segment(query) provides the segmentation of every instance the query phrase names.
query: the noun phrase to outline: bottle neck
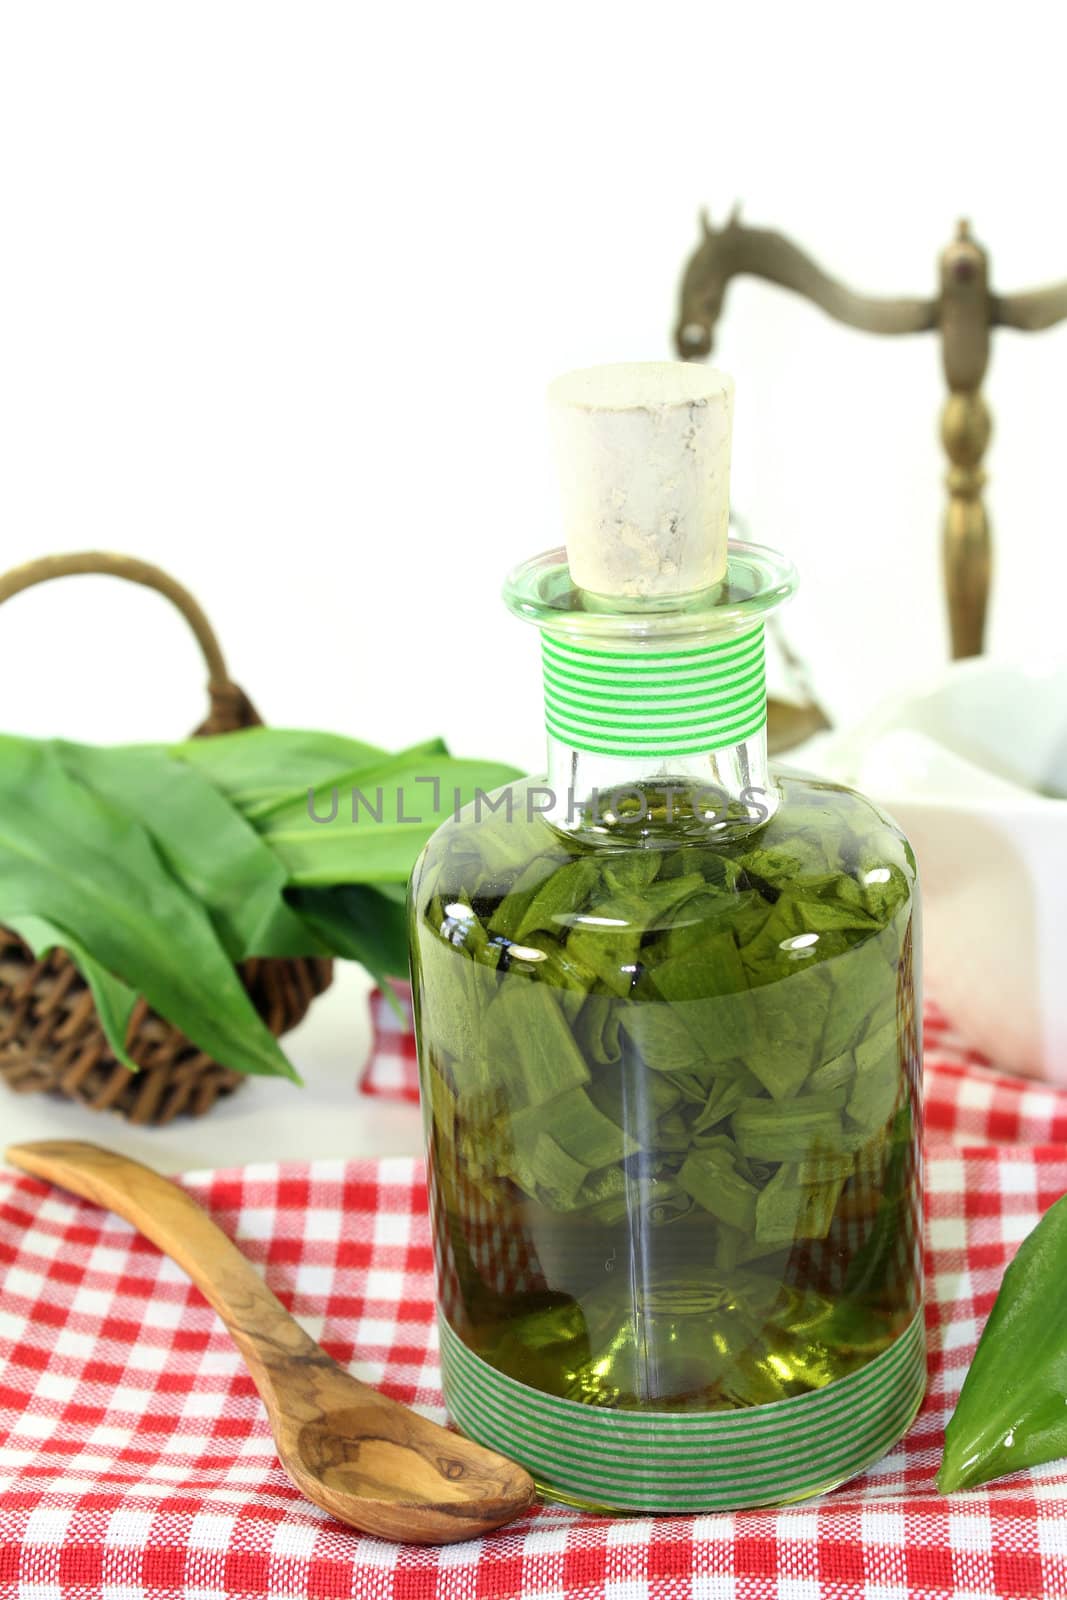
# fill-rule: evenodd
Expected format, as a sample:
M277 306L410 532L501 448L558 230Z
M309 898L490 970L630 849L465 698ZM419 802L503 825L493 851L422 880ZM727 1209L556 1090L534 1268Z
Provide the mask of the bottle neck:
M772 815L778 803L767 762L763 623L740 634L666 649L654 639L622 651L546 631L542 640L551 802L549 821L570 831L593 831L637 838L667 832L719 837L749 832Z

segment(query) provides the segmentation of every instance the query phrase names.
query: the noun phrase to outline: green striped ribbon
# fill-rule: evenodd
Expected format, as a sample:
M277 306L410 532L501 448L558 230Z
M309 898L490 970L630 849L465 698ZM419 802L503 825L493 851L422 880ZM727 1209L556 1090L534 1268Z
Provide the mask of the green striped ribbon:
M503 1374L471 1351L439 1313L444 1391L449 1412L464 1433L524 1466L547 1493L621 1510L675 1512L731 1510L803 1499L843 1482L875 1463L901 1437L921 1403L926 1381L924 1320L921 1308L909 1326L888 1349L851 1375L805 1395L733 1412L660 1412L605 1409L547 1395Z
M542 639L546 724L550 735L577 750L627 758L638 756L665 757L707 752L734 746L760 732L766 721L764 629L761 623L739 635L685 648L615 651L578 644L558 632L543 630Z

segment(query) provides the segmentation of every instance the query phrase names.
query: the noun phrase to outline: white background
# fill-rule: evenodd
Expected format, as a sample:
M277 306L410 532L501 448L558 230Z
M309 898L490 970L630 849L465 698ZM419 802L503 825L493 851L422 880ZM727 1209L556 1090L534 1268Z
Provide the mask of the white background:
M197 593L219 629L236 675L275 724L321 724L395 746L440 731L461 751L538 764L541 745L535 640L498 605L499 580L512 563L559 540L541 397L548 378L573 364L668 355L677 281L705 203L720 222L737 197L751 222L787 230L836 273L870 292L932 294L937 254L964 213L993 252L995 285L1019 289L1067 274L1062 22L1052 5L730 6L707 4L366 5L235 3L33 4L0 12L0 458L3 563L70 548L106 546L164 563ZM840 328L782 291L743 280L730 290L716 358L738 381L734 500L756 537L789 549L805 580L788 628L815 663L820 694L847 718L896 682L937 666L945 651L939 572L941 374L934 336L882 340ZM15 601L0 616L0 680L8 687L1 726L106 739L177 735L200 717L200 671L192 648L158 599L83 579ZM1061 629L1059 592L1067 569L1062 476L1067 333L999 334L987 392L996 417L989 494L999 549L991 644L1008 652Z
M395 747L440 731L458 751L538 764L541 744L535 640L498 605L499 581L510 564L559 540L541 397L549 377L575 364L667 356L677 282L705 203L719 222L739 198L749 221L786 230L849 283L883 294L934 293L936 257L964 213L993 252L995 287L1021 288L1066 275L1062 19L1052 5L938 5L488 4L52 3L36 0L0 12L0 522L4 565L63 549L104 546L160 561L193 589L216 623L237 676L273 723L329 726ZM789 549L806 581L788 628L814 662L820 694L844 718L944 658L938 543L943 467L935 429L943 389L934 337L880 340L842 329L785 293L744 280L730 290L716 359L737 378L734 502L757 538ZM162 602L95 579L20 597L0 615L1 727L101 739L177 736L201 717L201 675L193 648ZM1066 332L998 335L988 393L996 418L989 495L999 548L991 646L1009 653L1062 632Z

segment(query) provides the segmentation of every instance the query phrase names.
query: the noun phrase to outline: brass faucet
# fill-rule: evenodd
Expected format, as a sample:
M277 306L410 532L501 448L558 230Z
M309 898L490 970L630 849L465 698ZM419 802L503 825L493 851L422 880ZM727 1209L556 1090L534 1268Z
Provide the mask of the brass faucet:
M682 360L709 356L729 280L743 273L759 277L800 294L844 324L881 335L939 331L948 396L941 414L941 438L948 460L948 500L943 526L943 560L952 654L956 658L979 654L983 647L991 571L991 535L982 492L986 479L983 464L991 433L991 417L980 390L989 364L991 328L999 326L1030 332L1048 328L1067 317L1067 280L1046 288L1008 296L992 293L988 252L974 240L964 220L939 260L939 294L926 300L859 295L823 271L814 260L781 233L746 226L736 210L719 230L702 214L703 238L685 267L675 334L676 351Z

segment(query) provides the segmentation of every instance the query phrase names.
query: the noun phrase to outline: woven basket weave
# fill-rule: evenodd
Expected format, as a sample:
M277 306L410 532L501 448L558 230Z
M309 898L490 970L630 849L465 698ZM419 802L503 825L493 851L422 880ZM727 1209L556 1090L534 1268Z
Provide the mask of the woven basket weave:
M197 1049L182 1033L139 1001L131 1019L126 1048L142 1070L134 1075L115 1058L96 1017L92 995L73 963L59 950L40 962L14 932L0 927L0 1076L18 1092L51 1091L93 1108L116 1110L135 1123L164 1124L180 1113L201 1115L244 1082L244 1076L226 1069ZM173 603L189 623L208 665L209 714L193 736L206 737L259 725L261 720L245 694L229 677L218 642L199 605L187 591L159 569L135 559L107 553L93 552L40 559L0 577L0 603L28 588L59 577L82 574L108 574L157 590ZM295 1026L332 980L332 963L322 958L278 959L249 960L236 969L260 1015L276 1038Z

